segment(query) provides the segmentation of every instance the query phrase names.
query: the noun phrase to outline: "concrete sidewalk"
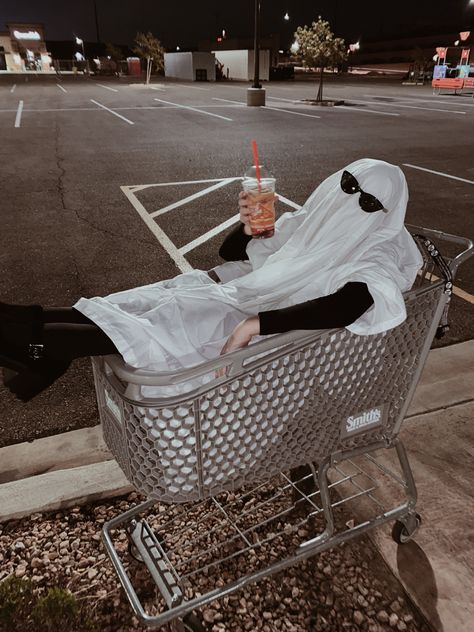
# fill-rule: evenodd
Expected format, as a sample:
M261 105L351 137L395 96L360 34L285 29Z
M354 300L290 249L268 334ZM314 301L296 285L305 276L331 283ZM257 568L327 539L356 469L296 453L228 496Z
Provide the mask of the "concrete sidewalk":
M394 573L437 632L472 632L474 617L474 339L467 342L431 351L400 436L406 447L417 485L419 496L417 509L424 521L413 542L398 547L391 538L391 526L372 531L371 536ZM34 513L54 510L93 500L120 495L132 489L103 443L100 426L0 449L0 505L2 509L1 522ZM384 451L382 458L390 466L394 463L391 451ZM389 505L391 492L389 486L384 492Z

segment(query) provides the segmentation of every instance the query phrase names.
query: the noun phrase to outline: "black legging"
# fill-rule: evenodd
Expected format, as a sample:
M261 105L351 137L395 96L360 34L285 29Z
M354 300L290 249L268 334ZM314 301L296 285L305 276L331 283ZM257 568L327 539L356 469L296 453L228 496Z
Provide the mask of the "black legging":
M48 356L60 359L72 359L80 357L114 354L119 353L113 342L99 326L74 308L44 308L43 317L44 324L43 331L43 340Z

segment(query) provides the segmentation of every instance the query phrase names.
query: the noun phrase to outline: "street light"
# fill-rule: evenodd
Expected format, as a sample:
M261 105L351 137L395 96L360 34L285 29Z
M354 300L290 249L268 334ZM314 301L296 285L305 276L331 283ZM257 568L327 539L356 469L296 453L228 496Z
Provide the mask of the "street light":
M287 11L284 16L284 20L289 21L290 19L290 17Z
M254 38L254 79L252 87L248 88L247 95L247 106L265 106L265 91L262 87L259 74L260 70L260 10L261 0L255 0Z
M84 43L82 39L76 36L75 40L77 45L81 45L82 49L82 53L85 61Z

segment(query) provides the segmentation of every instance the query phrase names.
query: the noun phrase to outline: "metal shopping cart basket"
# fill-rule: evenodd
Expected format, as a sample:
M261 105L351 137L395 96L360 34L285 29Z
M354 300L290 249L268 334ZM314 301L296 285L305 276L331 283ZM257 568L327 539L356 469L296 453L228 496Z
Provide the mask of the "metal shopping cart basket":
M435 335L446 329L447 310L458 265L474 253L470 240L432 230L408 226L423 254L424 264L414 288L406 294L407 320L395 329L377 335L357 336L344 329L292 332L270 337L245 348L181 372L153 374L126 366L118 355L92 359L104 439L130 482L149 499L106 523L102 531L106 549L134 610L144 624L156 628L169 623L173 630L197 631L202 629L192 610L386 522L395 521L393 536L400 544L410 539L421 521L416 511L416 489L406 452L398 435ZM141 560L149 571L157 595L146 608L132 578L137 563L131 557ZM395 504L387 507L378 495L382 478L398 489ZM397 457L397 472L380 463L378 456L388 450ZM363 521L351 519L351 501L368 505ZM128 552L122 549L125 538L130 543ZM225 374L219 376L217 370L224 367Z

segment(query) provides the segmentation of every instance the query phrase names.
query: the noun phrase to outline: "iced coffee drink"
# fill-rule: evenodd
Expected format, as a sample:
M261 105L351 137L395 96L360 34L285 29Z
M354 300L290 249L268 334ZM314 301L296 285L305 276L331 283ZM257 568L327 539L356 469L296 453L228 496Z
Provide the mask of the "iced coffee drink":
M248 195L248 205L251 212L250 222L250 226L253 238L260 239L272 237L274 235L275 217L275 178L268 176L262 175L259 180L254 176L246 174L243 181L243 189Z

